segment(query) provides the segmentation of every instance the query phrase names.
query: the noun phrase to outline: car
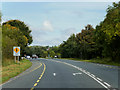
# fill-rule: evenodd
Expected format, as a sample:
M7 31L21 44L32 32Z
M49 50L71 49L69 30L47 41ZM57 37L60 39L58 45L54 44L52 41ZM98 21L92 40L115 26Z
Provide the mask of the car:
M32 55L32 59L35 58L35 59L39 57L36 55Z
M55 57L54 55L54 58L58 58L57 54Z
M30 56L26 56L27 59L30 59Z

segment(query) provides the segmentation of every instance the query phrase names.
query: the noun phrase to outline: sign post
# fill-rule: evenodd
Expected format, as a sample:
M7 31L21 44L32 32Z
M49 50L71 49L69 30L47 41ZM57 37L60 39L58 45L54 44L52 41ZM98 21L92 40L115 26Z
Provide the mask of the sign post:
M13 49L13 56L15 56L15 62L16 64L17 55L18 57L18 63L19 61L20 51L20 47L18 46L14 46Z
M15 57L15 64L16 62L16 55Z

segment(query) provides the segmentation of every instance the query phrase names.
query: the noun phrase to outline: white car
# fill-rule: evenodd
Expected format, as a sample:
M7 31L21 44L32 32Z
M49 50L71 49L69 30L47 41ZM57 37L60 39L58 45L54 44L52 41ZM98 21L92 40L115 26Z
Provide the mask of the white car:
M58 58L58 56L54 56L54 58Z
M32 59L35 59L33 58L37 59L39 57L36 55L32 55Z
M30 59L30 56L26 56L27 59Z

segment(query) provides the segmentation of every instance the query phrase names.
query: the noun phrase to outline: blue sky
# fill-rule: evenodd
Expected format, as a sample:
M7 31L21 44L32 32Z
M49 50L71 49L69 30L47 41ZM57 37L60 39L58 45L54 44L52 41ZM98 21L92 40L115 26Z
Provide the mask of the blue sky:
M94 27L102 21L104 20L106 14L106 10L108 6L108 5L112 5L112 2L5 2L3 3L2 4L2 12L3 18L2 16L3 22L4 22L11 19L17 19L25 22L30 28L32 30L33 42L31 45L43 45L43 46L47 45L51 46L58 45L68 38L71 34L76 33L74 34L81 32L81 28L82 30L87 24L91 24Z

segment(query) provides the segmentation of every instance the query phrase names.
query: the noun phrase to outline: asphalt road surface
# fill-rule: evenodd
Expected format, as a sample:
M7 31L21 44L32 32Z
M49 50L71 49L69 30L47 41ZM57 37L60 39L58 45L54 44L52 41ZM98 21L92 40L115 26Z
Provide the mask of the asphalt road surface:
M19 75L11 79L7 82L2 85L3 90L10 89L16 89L20 88L21 89L25 89L25 88L30 90L38 89L42 90L43 89L50 89L59 90L57 89L63 90L61 89L67 90L71 89L80 90L90 89L90 90L94 89L95 90L101 89L102 90L118 90L118 73L120 69L116 66L112 66L108 65L91 63L78 61L69 60L53 59L46 59L38 58L40 59L35 59L29 60L33 63L32 67L31 67Z

